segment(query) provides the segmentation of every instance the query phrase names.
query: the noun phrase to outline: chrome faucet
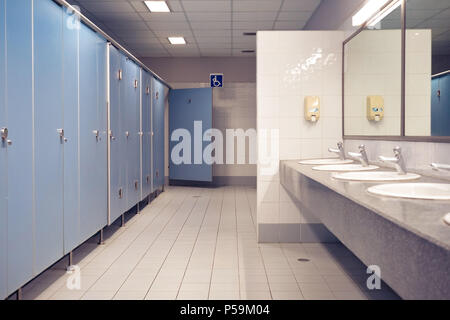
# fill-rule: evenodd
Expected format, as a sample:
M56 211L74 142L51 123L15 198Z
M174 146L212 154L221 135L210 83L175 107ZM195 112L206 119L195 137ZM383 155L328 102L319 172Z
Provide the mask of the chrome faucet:
M431 166L433 170L438 171L442 171L440 170L446 171L450 171L450 165L446 164L435 163L431 163Z
M365 167L369 166L369 162L368 157L366 151L365 145L360 145L359 148L359 153L352 152L348 152L348 155L352 158L356 159L356 160L360 161L362 166Z
M332 148L328 148L328 150L329 152L338 154L340 159L343 160L345 160L345 155L344 146L342 142L338 142L337 145L338 148L336 149Z
M401 147L398 146L393 149L394 155L394 157L389 157L379 156L379 159L384 162L389 162L393 163L398 173L398 174L405 175L406 173L406 167L404 159L401 152Z

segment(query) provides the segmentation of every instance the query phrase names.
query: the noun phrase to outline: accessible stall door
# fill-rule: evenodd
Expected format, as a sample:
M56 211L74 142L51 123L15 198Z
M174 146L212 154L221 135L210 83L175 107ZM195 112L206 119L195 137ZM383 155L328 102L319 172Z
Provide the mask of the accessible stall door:
M175 180L206 182L212 182L212 165L205 163L203 156L203 150L211 142L207 141L203 141L204 134L207 130L212 128L212 88L202 88L200 89L179 89L170 91L169 100L170 106L169 110L170 164L169 175L171 180Z
M0 300L6 298L7 292L7 182L7 134L6 136L7 124L5 98L5 74L6 70L5 65L5 50L0 50L0 131L0 211ZM0 48L5 48L5 0L0 0Z
M107 42L85 25L81 23L80 36L80 89L80 127L80 153L79 157L80 161L80 227L81 241L85 240L97 232L107 224L107 176L106 119L106 58Z
M34 10L34 111L35 189L35 217L34 221L35 249L34 274L39 274L63 255L63 146L64 142L62 86L63 82L62 74L62 10L56 3L49 1L34 1Z
M165 131L165 121L164 117L165 109L165 94L164 96L165 89L163 84L155 78L152 78L152 109L151 113L152 123L152 166L153 186L153 190L163 188L165 181L165 143L164 139Z
M32 92L33 87L32 74L32 1L26 0L7 1L5 18L6 16L6 83L9 84L6 89L6 99L8 137L6 143L8 158L8 194L7 227L8 233L7 237L8 251L7 258L8 272L7 276L8 282L7 294L11 294L18 288L31 279L33 274L33 225L34 221L33 202L33 102Z

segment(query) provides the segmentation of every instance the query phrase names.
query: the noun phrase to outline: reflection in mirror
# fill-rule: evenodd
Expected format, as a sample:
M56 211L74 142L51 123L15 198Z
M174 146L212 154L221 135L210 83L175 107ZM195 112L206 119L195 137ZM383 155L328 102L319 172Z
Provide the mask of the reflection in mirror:
M408 0L406 4L406 60L405 135L410 136L450 136L450 12L450 0L433 0Z
M366 28L344 45L344 135L382 136L397 136L401 135L401 39L401 8L397 5L390 8L387 14L381 14L379 18L372 20Z

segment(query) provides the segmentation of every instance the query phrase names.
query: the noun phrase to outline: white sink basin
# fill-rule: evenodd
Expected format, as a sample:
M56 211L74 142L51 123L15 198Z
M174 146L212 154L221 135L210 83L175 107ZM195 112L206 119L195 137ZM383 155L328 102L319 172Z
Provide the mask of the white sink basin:
M353 172L337 173L333 175L333 178L340 180L349 181L367 181L371 182L384 181L402 181L419 179L421 176L417 174L412 173L408 173L404 175L401 175L396 172L380 171L372 171L368 172Z
M402 183L398 184L387 184L379 185L368 188L368 192L374 194L384 196L394 197L401 198L422 199L429 200L450 200L450 184L428 183Z
M353 163L353 160L350 159L346 160L342 160L338 158L327 158L325 159L318 159L302 160L298 162L299 164L308 165L324 165L343 164L348 164Z
M340 165L329 165L317 166L312 168L313 170L324 171L366 171L375 170L379 168L378 166L370 165L366 167L365 167L360 164L344 164Z

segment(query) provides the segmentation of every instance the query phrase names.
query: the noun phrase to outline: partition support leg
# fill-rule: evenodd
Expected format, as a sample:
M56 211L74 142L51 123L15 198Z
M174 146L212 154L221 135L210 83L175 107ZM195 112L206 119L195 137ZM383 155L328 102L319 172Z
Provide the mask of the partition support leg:
M137 214L140 214L140 203L138 203L137 206Z
M73 253L71 250L68 254L68 262L67 271L73 271L74 267L73 269Z
M18 300L22 300L22 288L19 288L16 292L16 299Z
M104 244L103 233L103 227L99 232L99 239L98 243L99 245L103 245Z
M122 214L121 219L121 227L124 227L125 223L125 216L126 215Z

